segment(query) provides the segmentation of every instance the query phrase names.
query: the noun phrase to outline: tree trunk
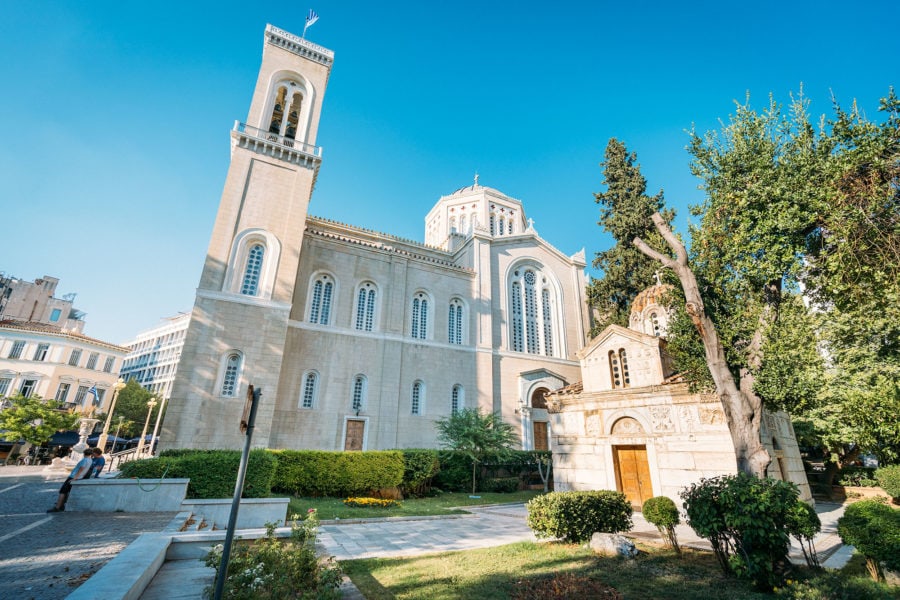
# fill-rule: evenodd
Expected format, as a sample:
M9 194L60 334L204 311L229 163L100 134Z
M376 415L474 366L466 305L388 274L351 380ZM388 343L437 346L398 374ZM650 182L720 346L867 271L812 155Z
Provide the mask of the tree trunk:
M706 313L696 278L688 263L688 256L684 246L668 227L659 213L654 213L651 217L657 229L675 254L675 259L654 250L639 238L635 238L634 245L646 255L658 261L675 272L681 283L685 296L685 308L702 340L707 364L725 413L736 452L738 470L762 478L771 459L760 440L760 423L762 416L762 403L755 394L748 394L739 389L726 361L724 349L712 321Z

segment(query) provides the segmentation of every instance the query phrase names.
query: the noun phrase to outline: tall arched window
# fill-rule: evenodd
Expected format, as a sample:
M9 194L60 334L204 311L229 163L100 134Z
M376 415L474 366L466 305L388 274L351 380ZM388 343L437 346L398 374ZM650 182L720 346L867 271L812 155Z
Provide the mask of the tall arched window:
M318 380L318 374L314 371L310 371L305 374L303 378L303 386L300 401L300 408L308 409L312 409L314 406L317 394Z
M608 354L612 387L617 388L630 387L630 381L628 369L626 350L620 348L618 351L610 350Z
M329 323L334 284L332 278L326 274L322 274L316 277L312 287L312 295L310 305L310 322L324 325Z
M258 289L263 263L265 248L261 243L255 243L249 248L241 288L241 294L255 297L258 293Z
M489 221L490 235L492 236L496 235L496 220L495 216L492 212L489 217Z
M412 387L411 396L411 415L420 415L423 413L424 393L424 383L421 381L415 381Z
M505 231L505 226L506 222L504 217L501 215L499 218L498 235L504 235Z
M658 316L656 312L652 312L649 316L650 333L655 336L659 337L661 333L660 329L660 325Z
M557 311L556 292L548 277L536 266L522 266L511 273L509 293L509 305L510 338L511 346L514 351L551 356L557 356L557 342L559 317Z
M457 232L457 221L455 215L454 217L450 217L449 222L449 230L451 234Z
M360 287L357 294L357 301L355 325L355 329L362 331L373 331L374 323L375 306L377 293L375 285L371 282L365 282Z
M461 215L459 219L459 232L463 234L467 234L467 219L466 215Z
M619 360L621 365L623 386L628 388L630 385L630 379L627 358L625 349L619 349Z
M237 395L238 386L242 362L242 355L238 352L231 352L225 356L220 392L220 396L233 397Z
M275 96L271 114L268 124L269 139L293 147L293 141L298 135L302 128L302 121L304 117L304 100L303 87L298 81L285 81L278 84L275 92Z
M464 405L464 388L458 384L453 386L451 394L451 413L455 413L463 409Z
M423 292L418 292L413 299L412 307L411 330L411 337L418 339L426 339L428 331L428 316L429 306L427 295Z
M461 300L455 298L450 301L449 307L448 330L448 340L450 344L462 344L463 340L462 336L463 332L463 305Z
M352 390L351 406L352 410L358 412L364 410L366 402L367 384L366 376L358 375L354 378Z

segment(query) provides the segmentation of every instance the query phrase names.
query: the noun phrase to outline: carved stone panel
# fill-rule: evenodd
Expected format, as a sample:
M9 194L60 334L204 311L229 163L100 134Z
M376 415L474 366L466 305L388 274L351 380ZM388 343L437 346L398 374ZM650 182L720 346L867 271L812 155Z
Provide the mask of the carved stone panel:
M653 429L656 431L673 431L675 428L672 419L672 415L670 407L666 406L660 406L656 407L649 407Z
M696 426L696 418L693 410L687 406L682 406L677 410L683 431L694 431Z
M699 409L700 422L705 425L720 425L725 423L725 415L721 408L715 407L705 407L701 406Z
M612 428L612 434L617 435L630 435L643 434L644 430L638 421L630 417L624 417L615 422Z
M601 422L599 414L593 413L595 414L587 414L585 422L585 435L593 437L600 437L602 434Z

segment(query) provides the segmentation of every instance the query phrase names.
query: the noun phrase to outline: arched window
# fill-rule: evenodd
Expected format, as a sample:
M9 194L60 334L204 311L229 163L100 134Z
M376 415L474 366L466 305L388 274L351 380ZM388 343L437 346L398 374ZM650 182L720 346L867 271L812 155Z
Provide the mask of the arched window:
M420 415L423 413L424 393L424 383L421 381L417 381L413 383L411 395L411 415Z
M263 122L262 126L267 128L269 140L293 147L294 139L304 139L309 112L309 103L304 101L306 96L311 96L311 91L304 83L302 78L298 78L295 74L290 74L287 78L279 80L273 89L273 102L269 120Z
M428 296L423 292L417 292L413 299L412 307L411 330L411 337L418 339L426 339L428 331Z
M550 391L546 388L541 387L535 390L532 394L530 403L532 408L541 409L547 409L546 395Z
M226 397L233 397L237 395L239 381L242 364L242 355L238 352L230 352L225 356L220 389L220 395Z
M314 407L317 394L318 382L318 374L314 371L309 371L303 377L303 386L300 401L300 408L307 409L311 409Z
M499 223L498 230L498 235L504 235L505 231L505 222L506 224L505 218L501 215L498 222Z
M255 243L249 247L240 293L244 295L253 296L258 295L258 289L265 251L265 247L260 243Z
M619 349L618 352L611 350L608 354L612 386L614 388L630 387L630 379L628 371L627 357L625 349Z
M456 223L457 223L456 217L450 217L449 222L449 229L451 234L456 233L457 231L457 227Z
M458 384L453 386L451 394L451 413L455 413L463 409L464 405L464 388Z
M661 332L660 329L659 319L656 312L652 312L649 316L650 331L648 332L657 337L659 337Z
M619 359L621 366L622 371L622 375L623 387L630 387L630 379L627 358L625 349L619 349Z
M462 344L463 340L462 336L463 332L463 305L461 300L455 298L450 301L449 309L448 330L448 340L450 344Z
M557 312L556 292L548 277L536 266L523 266L513 271L510 283L510 303L511 347L515 351L552 356L557 356L557 326L559 319Z
M510 214L510 218L509 218L507 226L508 234L512 234L515 232L514 229L514 219L512 214Z
M285 101L287 90L284 86L278 88L268 131L274 134L280 134L284 111Z
M312 288L312 295L310 305L310 322L324 325L329 323L334 284L332 278L326 274L320 274L315 278Z
M463 234L467 234L467 219L466 215L461 215L459 219L459 232Z
M357 294L357 301L355 325L355 329L362 331L373 331L374 323L375 306L377 294L375 285L371 282L365 282L360 287Z
M489 221L490 235L493 236L496 234L496 221L495 216L492 212L489 217Z
M366 376L361 375L357 375L353 381L351 404L352 410L358 412L364 410L366 402L367 384Z

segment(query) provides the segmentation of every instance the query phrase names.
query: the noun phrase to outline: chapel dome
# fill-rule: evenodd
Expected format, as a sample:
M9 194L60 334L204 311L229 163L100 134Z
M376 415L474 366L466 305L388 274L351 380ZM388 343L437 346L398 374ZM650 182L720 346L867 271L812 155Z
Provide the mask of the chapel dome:
M669 308L666 302L668 294L674 289L672 285L658 283L640 292L633 300L631 308L629 328L638 331L659 337L664 337L667 328Z

